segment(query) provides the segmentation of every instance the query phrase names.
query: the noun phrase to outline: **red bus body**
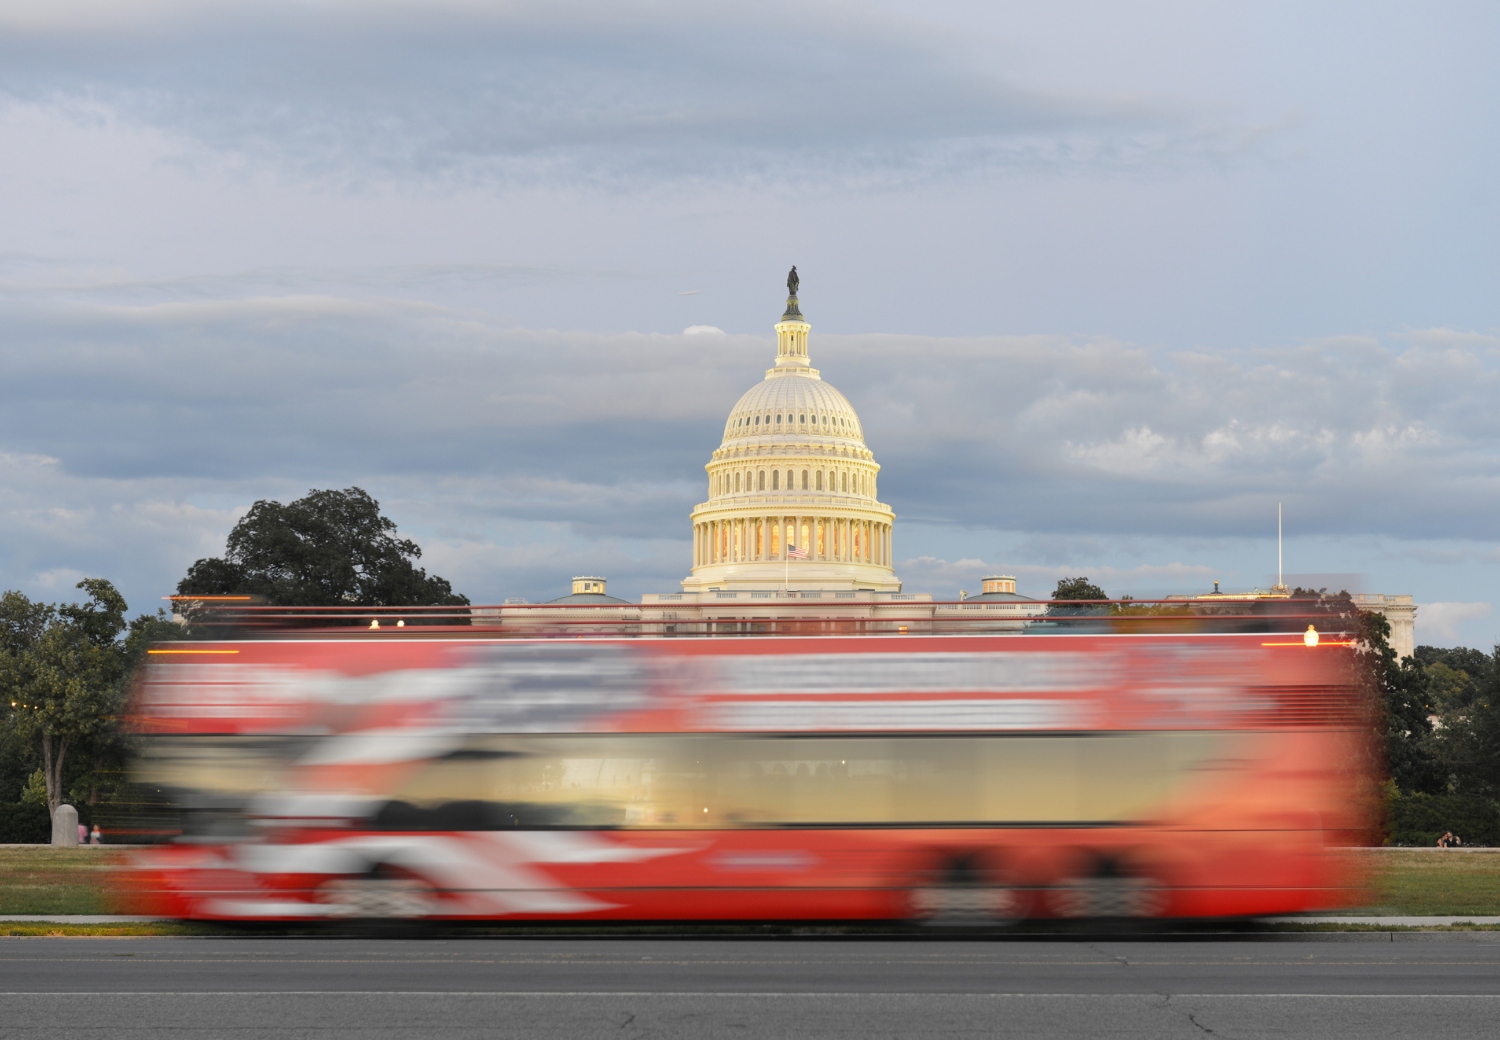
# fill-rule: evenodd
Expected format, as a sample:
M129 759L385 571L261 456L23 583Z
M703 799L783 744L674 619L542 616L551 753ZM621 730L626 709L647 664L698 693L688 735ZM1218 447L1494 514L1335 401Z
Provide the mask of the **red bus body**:
M1361 882L1343 849L1366 840L1370 797L1367 718L1352 684L1348 646L1303 646L1297 637L1255 634L1097 634L524 640L435 638L415 633L400 638L335 636L164 645L156 650L133 703L132 725L143 741L139 779L173 791L188 816L205 819L176 843L134 854L129 909L180 918L275 921L381 916L520 921L818 920L1107 917L1243 917L1345 907L1362 899Z

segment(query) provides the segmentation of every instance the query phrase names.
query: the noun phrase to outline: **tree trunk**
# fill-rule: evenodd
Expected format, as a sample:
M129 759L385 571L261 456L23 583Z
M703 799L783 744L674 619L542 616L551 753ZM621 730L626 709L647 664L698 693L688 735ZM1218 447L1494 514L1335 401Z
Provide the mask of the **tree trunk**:
M59 740L54 750L52 734L44 732L41 738L41 746L43 761L43 770L48 802L49 814L55 813L62 801L61 783L63 766L67 748L67 740Z

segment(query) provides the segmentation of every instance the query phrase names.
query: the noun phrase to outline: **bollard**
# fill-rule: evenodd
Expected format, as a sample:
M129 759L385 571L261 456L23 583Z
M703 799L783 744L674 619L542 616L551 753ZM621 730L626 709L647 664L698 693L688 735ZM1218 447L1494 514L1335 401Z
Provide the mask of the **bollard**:
M61 847L78 847L78 812L72 805L62 804L52 813L52 832L51 845Z

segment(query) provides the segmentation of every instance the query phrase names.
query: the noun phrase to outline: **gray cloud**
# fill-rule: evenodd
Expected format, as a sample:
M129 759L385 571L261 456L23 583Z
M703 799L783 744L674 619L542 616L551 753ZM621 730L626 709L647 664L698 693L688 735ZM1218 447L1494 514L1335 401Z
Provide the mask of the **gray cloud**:
M260 5L247 9L166 5L131 16L100 10L95 18L13 19L0 36L0 90L21 101L69 110L80 120L145 122L183 139L182 162L216 162L233 155L350 183L401 179L644 180L797 178L878 181L959 170L1068 165L1135 166L1186 157L1224 156L1252 146L1259 130L1226 129L1160 100L1028 90L1005 76L999 48L864 7L819 3L712 6L685 4L386 4L378 5Z
M482 503L485 514L564 525L589 537L680 538L729 407L770 361L772 346L763 337L569 333L509 328L474 313L397 302L291 297L140 306L7 306L0 314L9 335L0 347L0 451L44 459L72 478L324 486L351 478L450 481L452 501ZM1256 350L1155 353L1117 342L1046 337L951 339L896 336L814 336L814 361L856 404L883 470L881 492L903 517L1061 537L1184 534L1239 536L1263 530L1265 512L1284 499L1305 531L1424 538L1489 538L1500 502L1500 339L1433 329L1380 341L1354 337Z
M850 373L839 381L889 446L875 448L891 475L883 485L900 508L928 517L940 501L944 519L978 526L1067 533L1243 535L1257 528L1278 499L1295 509L1306 530L1406 537L1491 537L1500 493L1500 423L1487 403L1500 392L1500 339L1434 329L1383 341L1357 336L1257 350L1153 353L1124 344L1043 337L946 340L940 345L906 337L824 338L826 368Z

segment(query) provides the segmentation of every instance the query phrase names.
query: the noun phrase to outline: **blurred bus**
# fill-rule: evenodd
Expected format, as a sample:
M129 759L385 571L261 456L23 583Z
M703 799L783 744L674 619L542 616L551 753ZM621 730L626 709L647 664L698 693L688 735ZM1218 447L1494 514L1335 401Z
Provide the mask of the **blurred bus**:
M1360 882L1341 849L1367 841L1371 798L1369 727L1346 643L1265 633L785 636L744 639L460 639L411 633L390 639L349 630L321 635L157 646L133 699L137 780L170 796L182 831L172 844L134 855L130 909L179 918L260 921L391 918L512 921L859 920L1002 923L1024 919L1241 917L1344 907L1360 900Z

